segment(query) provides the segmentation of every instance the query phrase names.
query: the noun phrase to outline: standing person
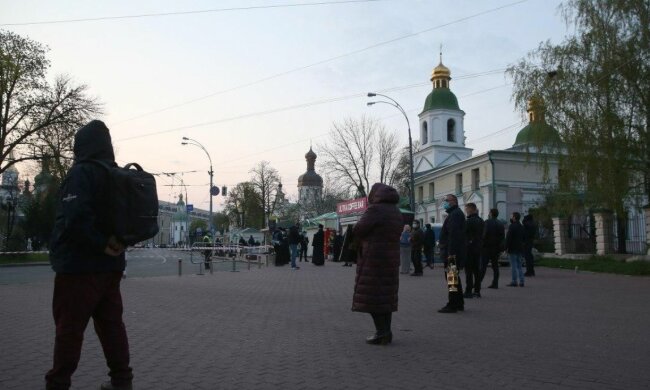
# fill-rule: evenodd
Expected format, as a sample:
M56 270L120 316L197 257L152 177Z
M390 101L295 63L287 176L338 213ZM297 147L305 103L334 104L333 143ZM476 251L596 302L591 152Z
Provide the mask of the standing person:
M481 282L485 276L488 262L490 263L493 271L493 282L487 287L493 289L498 289L499 273L499 258L504 247L505 232L504 225L497 219L499 214L498 209L494 208L489 211L489 217L486 222L485 220L482 244Z
M353 229L352 225L348 225L344 236L342 249L341 252L341 261L344 261L343 267L351 267L352 263L356 262L356 244L353 233Z
M132 373L126 329L122 319L123 308L120 285L125 265L124 245L117 240L110 224L111 216L106 205L110 203L110 178L107 169L86 161L92 159L116 166L109 129L100 121L94 120L77 130L74 141L74 162L60 188L55 225L53 230L49 256L52 268L56 272L52 305L54 321L56 326L53 366L45 375L46 389L70 389L71 377L78 365L85 330L90 319L93 319L95 331L100 340L109 370L110 381L100 385L103 390L132 390Z
M255 240L253 236L251 234L248 240L248 245L252 247L255 246Z
M288 235L288 243L290 251L291 265L292 270L296 270L300 268L296 264L296 260L298 253L298 245L300 241L300 237L297 225L294 225L290 227Z
M342 234L342 232L339 228L339 230L334 238L333 247L333 251L334 261L336 262L340 261L340 257L342 249L343 243L344 238Z
M525 276L535 276L534 263L534 257L532 252L534 241L536 237L537 231L537 225L534 220L532 215L530 213L523 217L524 237L525 237L524 246L524 256L526 264L526 271Z
M210 270L210 264L211 249L204 249L204 265L206 270ZM210 236L206 234L203 238L203 244L206 248L211 246L211 240Z
M445 265L445 277L449 270L451 257L455 257L455 263L458 271L462 270L465 264L466 252L466 237L465 216L458 206L458 201L456 196L451 193L445 196L442 206L448 215L444 222L441 229L439 243L440 253ZM437 312L444 313L454 313L464 310L464 304L462 283L459 277L458 282L457 291L449 291L447 304Z
M282 241L283 241L281 228L277 228L273 234L272 242L275 254L275 266L284 266L284 260L283 258L284 254L282 248Z
M411 227L408 225L404 225L403 230L400 237L400 266L401 264L400 273L403 274L410 274L411 254Z
M508 286L513 287L517 287L517 277L519 280L519 287L524 287L524 276L522 268L522 259L524 248L524 228L520 222L521 215L517 212L513 212L510 221L511 222L506 235L506 244L505 249L508 254L511 267L511 273L512 281Z
M484 229L484 222L479 216L477 206L473 203L468 203L465 207L465 212L467 216L466 225L467 253L467 257L465 266L466 282L466 287L465 298L481 297L480 291L481 287L480 273L481 261L482 238Z
M424 239L423 245L424 249L424 253L426 261L426 265L431 269L435 268L434 267L434 258L435 240L436 240L434 231L432 229L431 224L425 224Z
M324 265L324 233L323 228L325 227L321 224L318 225L319 230L317 232L314 236L312 246L313 247L312 262L315 265L320 266Z
M301 263L304 255L305 263L307 260L307 256L309 240L305 231L303 231L301 235L300 248L300 252L299 257Z
M352 311L371 313L376 329L375 335L366 338L367 343L384 345L392 342L392 334L391 330L392 312L397 311L398 301L399 275L399 257L398 244L402 222L402 218L397 205L400 196L395 189L384 184L376 183L372 187L368 197L368 207L354 228L354 236L359 244L357 262L357 272L355 282Z
M423 232L420 228L420 224L418 221L414 220L412 225L413 229L412 230L410 239L411 243L411 260L414 266L414 271L411 276L423 276L422 259L422 252L424 240Z

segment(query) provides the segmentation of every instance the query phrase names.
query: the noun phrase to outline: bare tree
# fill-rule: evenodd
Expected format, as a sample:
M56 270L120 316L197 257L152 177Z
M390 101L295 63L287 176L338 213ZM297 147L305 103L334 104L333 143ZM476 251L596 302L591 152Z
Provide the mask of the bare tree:
M275 210L276 203L274 197L277 195L280 182L280 178L278 172L275 168L271 167L269 161L261 161L253 168L248 172L252 174L251 181L262 202L264 212L261 218L261 227L265 227L269 218Z
M83 85L75 85L68 76L58 76L53 85L49 85L45 78L49 63L45 55L47 50L42 44L7 31L0 31L0 173L20 161L37 160L46 157L62 158L70 153L69 147L59 142L69 138L69 129L75 129L87 121L90 117L100 113L100 105L97 100L87 95L87 87ZM52 141L56 137L60 141Z
M377 150L379 161L379 182L394 186L394 173L397 167L399 160L399 143L395 132L389 132L384 128L380 128L377 134Z

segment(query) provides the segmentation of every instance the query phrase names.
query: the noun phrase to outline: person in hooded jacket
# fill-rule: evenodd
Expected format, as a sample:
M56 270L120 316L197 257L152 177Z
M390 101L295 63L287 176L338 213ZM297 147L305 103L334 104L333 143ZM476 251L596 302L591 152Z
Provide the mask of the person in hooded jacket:
M321 223L318 226L318 231L314 234L313 239L312 245L313 249L312 258L312 263L317 266L321 266L324 265L324 227Z
M457 197L452 194L446 195L442 205L448 215L444 221L441 229L439 243L440 253L445 265L445 269L448 269L450 257L455 257L455 261L458 271L462 270L465 265L467 244L466 246L466 223L464 213L459 209ZM457 291L448 293L448 303L441 309L437 312L444 313L454 313L464 310L464 304L462 283L459 276L458 281ZM444 272L446 277L447 271Z
M352 308L353 311L370 313L373 319L376 330L375 334L366 339L367 343L384 345L392 342L391 322L393 312L397 311L398 305L399 272L400 258L399 242L402 229L402 218L397 205L399 198L397 191L392 187L377 182L372 187L368 197L368 207L354 228L353 234L358 245L357 267Z
M89 320L93 319L95 331L100 340L109 370L110 381L101 385L102 390L132 390L132 373L126 329L122 319L123 306L120 290L120 283L125 266L125 246L115 238L108 205L110 201L109 174L108 169L87 160L98 160L116 167L109 130L102 121L94 120L77 130L74 141L74 163L60 187L55 224L52 235L49 257L55 276L52 306L56 329L55 334L53 365L45 377L46 389L68 389L71 385L71 377L78 365L85 330Z

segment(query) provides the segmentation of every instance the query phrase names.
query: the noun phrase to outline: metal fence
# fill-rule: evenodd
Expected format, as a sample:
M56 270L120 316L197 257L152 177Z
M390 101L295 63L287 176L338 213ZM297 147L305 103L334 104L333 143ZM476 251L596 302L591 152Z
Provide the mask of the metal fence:
M643 213L637 213L628 217L625 222L625 252L632 254L646 254L648 249L646 239L646 233L645 218ZM619 252L618 225L618 221L614 219L612 242L613 252Z

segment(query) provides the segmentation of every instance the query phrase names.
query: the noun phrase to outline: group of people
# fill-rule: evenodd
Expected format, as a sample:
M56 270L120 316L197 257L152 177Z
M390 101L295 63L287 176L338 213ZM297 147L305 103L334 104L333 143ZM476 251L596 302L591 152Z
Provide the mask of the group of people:
M308 261L308 253L309 239L306 232L300 232L297 225L293 225L288 230L281 227L274 230L272 242L274 247L275 259L275 266L282 266L291 263L291 269L296 270L300 269L296 261ZM313 238L313 244L312 263L317 266L324 265L324 236L323 225L318 224L319 229L315 234Z
M392 342L391 322L392 312L397 311L399 273L408 274L412 263L414 268L413 276L422 276L423 270L421 259L424 253L426 265L433 269L433 250L435 246L435 235L430 225L425 225L425 231L420 230L419 221L414 221L412 227L402 225L402 218L395 205L400 198L394 188L378 183L373 186L368 198L369 207L354 228L353 232L358 250L357 269L352 310L371 314L376 328L375 334L366 339L369 344L387 344ZM502 252L507 252L512 272L512 281L508 286L524 287L524 276L535 276L532 246L537 229L531 215L526 216L522 226L520 213L513 211L507 233L504 225L498 219L498 209L491 209L488 220L484 221L478 214L478 209L475 203L467 203L464 207L465 213L460 209L456 195L450 194L445 196L442 206L447 215L440 230L439 244L440 256L444 263L446 279L448 283L448 296L446 305L437 311L441 313L454 313L464 310L465 298L481 298L481 283L486 274L487 264L491 263L494 273L490 288L498 289L499 271L499 258ZM447 275L465 269L465 293L459 274ZM522 259L526 259L527 273L522 272Z

